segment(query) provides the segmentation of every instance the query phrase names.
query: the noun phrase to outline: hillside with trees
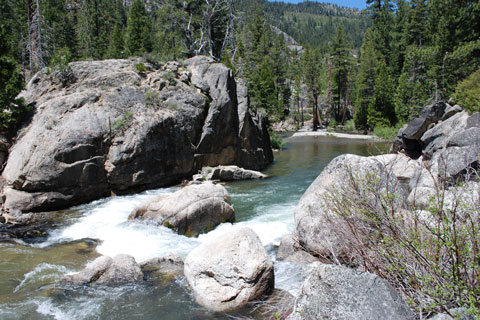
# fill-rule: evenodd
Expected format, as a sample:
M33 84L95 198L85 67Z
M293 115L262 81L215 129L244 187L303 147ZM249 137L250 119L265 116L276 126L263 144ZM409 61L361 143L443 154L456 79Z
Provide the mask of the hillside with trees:
M2 39L2 86L6 91L2 93L1 102L3 108L2 127L9 128L29 109L14 98L24 85L20 78L28 79L41 68L65 68L70 61L107 59L140 56L150 61L182 60L197 55L206 55L225 63L240 77L246 80L250 92L252 109L268 116L271 122L289 120L299 127L312 118L312 127L344 125L364 132L398 126L417 114L423 105L453 97L474 112L477 107L471 102L479 87L473 79L480 66L480 3L473 1L463 1L456 4L433 0L394 1L368 0L368 8L363 11L307 1L296 5L258 0L191 0L182 2L174 0L80 0L4 0L0 6L0 35Z
M341 45L352 42L351 48L358 48L370 18L357 10L310 2L294 5L255 0L217 0L213 1L193 0L183 2L172 0L135 0L131 1L113 0L36 0L20 1L4 0L1 5L2 54L16 67L4 70L9 74L1 83L14 83L6 97L1 99L5 111L15 105L13 100L23 86L23 81L16 81L20 76L27 80L43 68L66 68L69 61L94 60L139 56L151 61L181 60L197 55L206 55L226 64L247 81L251 96L252 107L276 121L294 113L289 110L299 106L298 101L310 92L319 95L325 86L328 62L325 58L341 25L346 28L342 34L346 36ZM322 79L309 79L304 70L306 61L322 72ZM303 46L309 47L308 52L314 52L314 60L302 54ZM341 101L345 100L346 91L343 86ZM298 111L294 116L300 120ZM303 103L308 109L313 106Z

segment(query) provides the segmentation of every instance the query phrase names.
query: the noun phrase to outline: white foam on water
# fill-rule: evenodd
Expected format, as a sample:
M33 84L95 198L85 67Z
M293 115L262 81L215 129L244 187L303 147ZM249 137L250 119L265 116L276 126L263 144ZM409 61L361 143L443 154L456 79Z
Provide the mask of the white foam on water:
M63 305L62 309L58 304L58 306L49 299L40 301L34 301L37 305L36 312L40 314L48 317L48 319L65 320L71 320L96 319L100 319L98 315L101 308L101 301L94 299L94 302L90 299L86 298L79 302L73 303L72 305L68 306Z
M213 230L206 234L199 235L198 240L203 243L235 228L244 227L249 227L258 235L261 241L264 246L271 244L278 245L280 242L282 236L292 231L294 222L293 215L294 205L274 205L269 207L260 207L256 209L257 215L247 221L238 222L233 224L225 223L218 226Z
M41 263L35 267L35 268L24 275L24 279L20 283L20 284L16 286L13 292L15 293L19 291L23 287L30 282L41 280L50 279L54 280L60 274L65 274L69 271L65 266L55 265L47 263ZM52 274L52 271L56 273L57 274ZM45 271L49 271L46 274Z
M45 316L53 317L53 319L60 320L67 320L72 319L71 317L57 307L53 305L50 301L46 300L46 301L39 302L36 311L40 314L44 315Z
M199 243L197 239L183 236L176 234L169 229L162 226L149 225L143 222L129 221L128 217L136 206L148 200L151 196L173 192L175 188L166 188L147 192L132 196L115 197L107 200L95 207L87 209L84 216L70 226L56 231L52 235L43 246L49 245L60 242L91 238L100 240L101 244L97 247L97 251L104 255L114 256L121 253L132 255L139 263L155 257L164 256L172 252L176 253L184 257L190 251Z
M97 250L100 254L112 256L119 254L130 254L139 262L173 253L185 257L190 251L201 243L213 237L234 227L251 227L259 236L263 245L274 244L278 245L282 236L293 229L293 216L294 204L285 205L279 204L268 206L260 206L256 208L254 217L247 221L232 224L226 223L222 224L212 231L197 238L190 238L177 234L162 226L149 225L148 223L128 220L128 216L136 206L148 200L152 196L174 192L176 188L153 190L136 195L115 197L98 201L94 205L90 204L78 208L85 211L84 215L71 225L56 231L52 235L42 246L45 246L60 242L91 238L101 240Z
M102 237L102 244L97 247L97 251L104 255L114 256L121 253L133 255L137 262L142 262L152 258L164 256L170 253L176 253L184 258L194 247L198 245L198 240L194 238L189 238L175 233L166 227L160 226L154 226L139 222L125 222L125 223L103 230Z

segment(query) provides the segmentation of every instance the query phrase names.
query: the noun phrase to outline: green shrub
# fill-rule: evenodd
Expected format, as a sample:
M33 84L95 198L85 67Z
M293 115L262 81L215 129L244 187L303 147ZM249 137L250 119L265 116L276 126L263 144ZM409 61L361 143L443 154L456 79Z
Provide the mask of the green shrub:
M355 124L354 119L351 119L347 121L344 126L344 130L347 131L355 131Z
M270 139L272 148L275 149L281 150L284 148L285 144L281 136L280 136L274 131L270 131Z
M57 69L62 73L72 72L71 71L69 64L72 60L72 56L70 51L66 46L55 51L53 55L50 60L49 67L48 71Z
M163 75L164 79L166 79L170 85L175 85L176 83L176 77L174 72L170 71L168 71Z
M174 111L179 109L179 108L178 104L172 102L167 104L167 108Z
M334 128L337 127L338 124L337 123L335 119L333 117L328 124L329 129L330 128Z
M458 84L455 92L454 97L457 103L464 107L469 113L474 113L480 111L480 69L479 69L464 80Z
M403 123L398 123L395 127L389 126L388 127L384 126L376 126L374 129L373 134L378 137L385 140L393 140L400 129L403 125Z
M402 186L392 180L388 183L382 181L377 172L357 172L347 168L348 173L344 181L324 194L322 201L324 206L329 209L329 216L326 220L325 228L329 228L343 243L348 252L340 252L333 248L330 260L361 267L384 278L402 292L407 301L417 312L425 314L443 312L451 308L464 307L472 314L480 315L480 228L479 199L467 184L448 190L445 176L438 179L434 193L427 206L417 207L405 203L401 193ZM448 204L445 197L447 192L451 193L452 199ZM391 175L390 169L385 167L385 175ZM342 260L342 253L346 260Z
M151 106L155 105L158 101L158 96L159 96L158 92L153 91L149 90L145 92L145 100L146 106L150 107Z
M139 63L135 65L136 69L139 73L145 73L146 71L146 67L144 63Z
M133 113L129 111L127 112L126 112L122 118L117 120L114 124L112 128L115 130L124 128L132 117L133 115Z

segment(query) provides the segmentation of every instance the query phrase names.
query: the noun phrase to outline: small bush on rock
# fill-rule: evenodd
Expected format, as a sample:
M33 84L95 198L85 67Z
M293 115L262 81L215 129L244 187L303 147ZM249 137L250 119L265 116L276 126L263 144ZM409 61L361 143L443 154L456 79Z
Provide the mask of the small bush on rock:
M144 63L139 63L135 65L136 69L139 73L143 73L146 72L146 67Z

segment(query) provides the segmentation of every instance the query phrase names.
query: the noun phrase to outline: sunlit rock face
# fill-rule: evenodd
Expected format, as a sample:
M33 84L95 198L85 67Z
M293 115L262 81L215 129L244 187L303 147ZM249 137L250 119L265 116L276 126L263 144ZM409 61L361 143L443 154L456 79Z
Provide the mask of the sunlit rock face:
M4 192L6 207L23 211L35 211L52 210L86 202L115 193L127 193L174 184L190 176L204 166L235 164L248 169L261 170L273 161L268 133L262 119L252 114L248 109L247 90L241 82L237 84L230 69L205 57L195 57L185 61L183 65L173 62L162 65L148 63L140 59L74 62L70 64L70 70L63 72L40 72L32 78L22 96L30 103L35 103L35 114L29 124L20 132L16 143L11 150L3 175L7 183ZM141 69L138 64L144 64L146 72Z

